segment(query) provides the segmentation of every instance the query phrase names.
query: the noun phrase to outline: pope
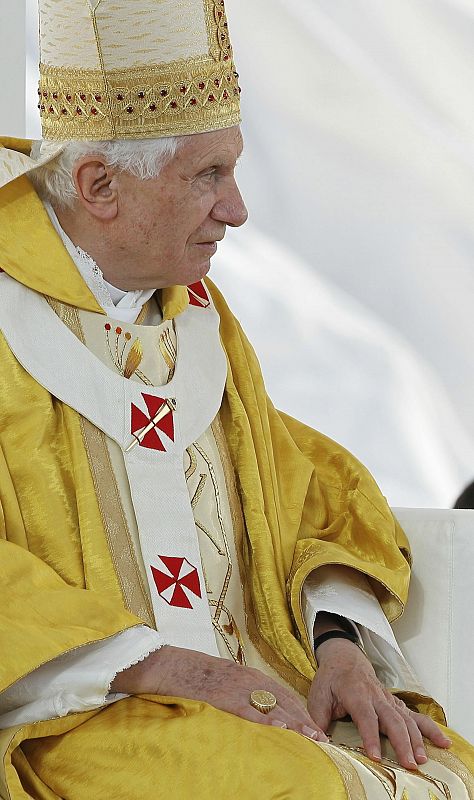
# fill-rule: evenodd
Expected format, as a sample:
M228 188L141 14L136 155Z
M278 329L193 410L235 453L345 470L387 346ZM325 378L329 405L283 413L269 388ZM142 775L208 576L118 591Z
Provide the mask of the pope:
M183 4L150 0L40 0L41 72L39 98L44 138L34 144L4 139L0 151L0 416L0 552L1 590L0 745L3 753L0 797L21 800L194 797L297 798L470 798L474 791L472 746L446 727L442 710L424 691L400 651L389 626L406 603L410 565L409 543L367 470L340 446L275 409L267 396L256 355L220 292L205 275L227 228L244 225L248 213L235 180L235 168L243 149L238 85L223 0L188 0Z

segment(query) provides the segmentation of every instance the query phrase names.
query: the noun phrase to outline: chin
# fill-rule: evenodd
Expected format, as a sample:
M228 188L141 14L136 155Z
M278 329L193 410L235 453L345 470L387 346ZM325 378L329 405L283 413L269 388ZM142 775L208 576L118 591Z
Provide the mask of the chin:
M210 270L211 264L210 259L207 259L201 263L191 270L189 272L186 277L184 285L190 286L197 282L201 280L207 275Z

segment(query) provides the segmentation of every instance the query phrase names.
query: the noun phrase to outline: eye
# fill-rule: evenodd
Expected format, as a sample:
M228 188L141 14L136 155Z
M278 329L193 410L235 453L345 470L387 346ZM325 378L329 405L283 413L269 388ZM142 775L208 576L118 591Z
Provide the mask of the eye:
M218 169L216 166L213 166L201 173L200 177L205 179L209 179L214 177L217 173Z

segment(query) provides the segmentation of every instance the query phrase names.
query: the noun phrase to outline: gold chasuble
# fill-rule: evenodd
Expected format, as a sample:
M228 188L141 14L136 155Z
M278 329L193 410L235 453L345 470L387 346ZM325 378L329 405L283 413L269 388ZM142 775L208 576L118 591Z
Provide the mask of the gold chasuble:
M140 391L171 387L180 363L180 332L192 306L212 304L220 318L220 336L227 359L226 389L216 418L187 451L183 472L189 491L188 504L198 531L205 588L220 654L266 671L304 696L317 669L301 610L302 587L307 576L321 565L345 565L365 574L390 621L401 615L409 583L409 544L368 471L338 444L274 409L266 394L258 362L242 330L212 282L164 290L159 300L163 318L153 331L153 298L147 313L133 325L114 324L104 313L80 276L26 177L21 177L0 189L0 270L0 317L8 286L28 287L26 296L45 305L70 338L72 348L84 348L104 371L139 384ZM140 552L139 516L127 488L123 449L63 398L49 392L29 374L22 359L13 354L6 331L0 338L0 692L60 655L142 624L160 629L160 619L150 596ZM317 800L443 798L452 800L474 798L473 748L453 732L454 745L447 753L428 746L429 762L412 774L395 764L388 748L382 765L371 763L360 750L351 723L337 723L333 744L316 743L289 731L251 723L200 702L171 697L143 696L125 698L103 708L0 731L0 798L152 800L171 797ZM429 698L401 693L406 702L443 723L442 710ZM215 538L200 513L208 486L223 539ZM19 347L28 347L26 316L26 307L16 309ZM223 555L224 573L211 564L213 551ZM58 342L47 343L53 369ZM156 365L146 362L155 347Z

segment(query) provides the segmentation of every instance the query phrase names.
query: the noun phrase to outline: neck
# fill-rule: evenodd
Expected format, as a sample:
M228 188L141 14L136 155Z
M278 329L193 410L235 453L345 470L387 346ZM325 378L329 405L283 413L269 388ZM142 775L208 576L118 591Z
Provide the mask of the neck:
M126 253L118 248L112 227L97 221L93 216L84 214L83 210L76 204L72 209L66 209L53 206L55 213L62 228L76 247L80 247L85 252L99 265L105 279L108 283L125 292L135 290L136 286L118 285L126 282L116 278L121 274L129 264Z

